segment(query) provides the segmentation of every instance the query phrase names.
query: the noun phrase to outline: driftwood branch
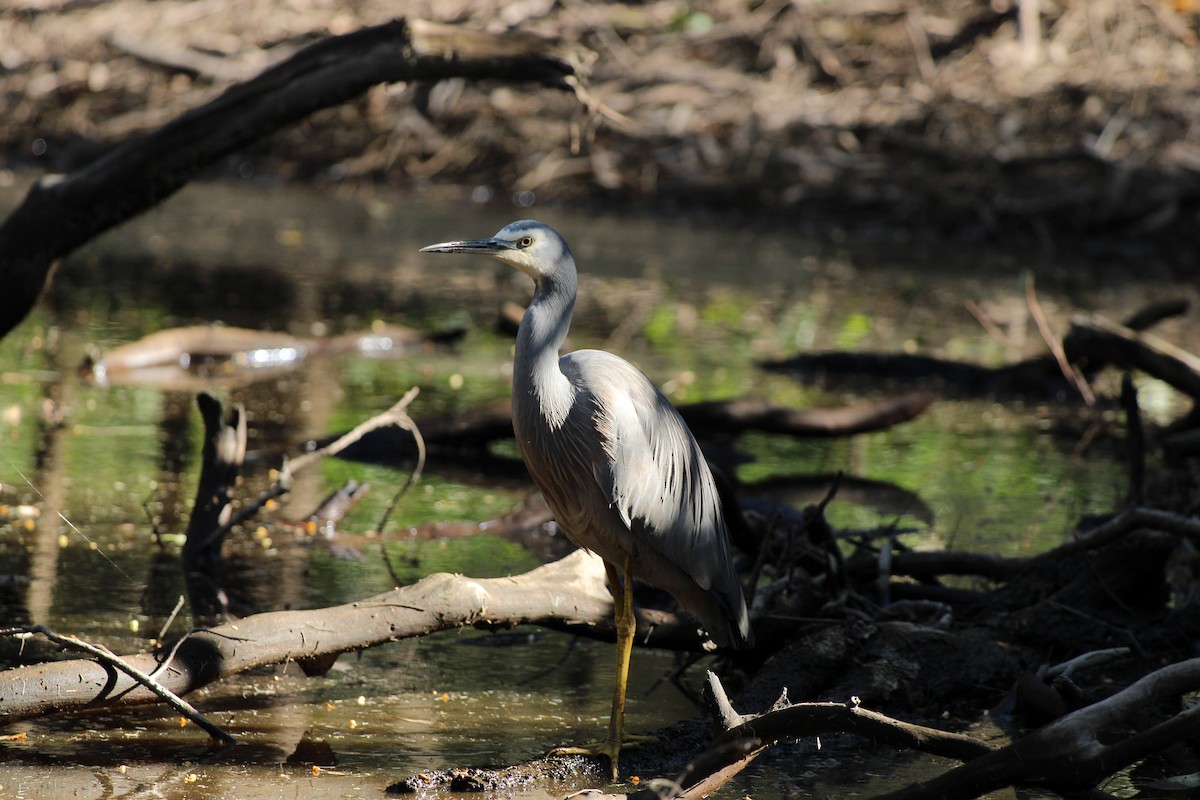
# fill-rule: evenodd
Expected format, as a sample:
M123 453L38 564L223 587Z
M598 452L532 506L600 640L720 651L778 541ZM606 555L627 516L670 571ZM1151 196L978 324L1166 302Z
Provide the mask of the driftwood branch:
M606 640L614 640L611 603L601 559L579 550L563 559L515 577L478 579L435 573L415 584L357 602L330 608L262 613L187 635L168 660L162 652L122 656L123 661L139 670L156 673L160 684L178 695L186 694L220 679L255 668L292 661L328 660L335 655L436 631L471 626L489 630L532 624ZM114 675L111 670L89 660L70 660L20 667L0 672L0 724L56 712L153 702L158 696L126 675ZM693 622L672 614L639 608L637 641L644 645L703 651L703 641Z
M528 82L569 89L574 73L568 52L550 42L513 32L498 36L415 20L399 20L320 41L245 83L236 85L211 102L186 113L150 134L129 140L82 169L65 176L47 176L32 186L21 205L0 225L0 276L7 290L0 297L0 337L23 320L42 290L53 263L105 230L160 203L222 157L319 110L343 103L379 83L459 77Z

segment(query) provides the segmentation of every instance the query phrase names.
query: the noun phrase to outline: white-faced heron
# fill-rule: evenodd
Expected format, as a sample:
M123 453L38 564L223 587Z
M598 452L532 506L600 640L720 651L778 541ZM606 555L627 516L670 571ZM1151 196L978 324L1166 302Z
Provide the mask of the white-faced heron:
M489 239L447 242L422 248L422 252L471 253L490 255L529 275L536 285L533 298L520 325L515 349L512 408L515 438L532 478L545 497L560 527L574 543L603 557L614 601L618 660L608 739L578 748L561 748L555 751L609 756L615 781L620 747L635 740L623 731L625 693L635 624L632 599L633 576L667 590L700 622L718 646L748 647L753 639L742 590L731 559L728 532L716 485L701 451L678 412L639 369L609 352L582 349L559 358L558 351L568 332L577 293L576 265L563 237L538 221L523 220L510 224Z

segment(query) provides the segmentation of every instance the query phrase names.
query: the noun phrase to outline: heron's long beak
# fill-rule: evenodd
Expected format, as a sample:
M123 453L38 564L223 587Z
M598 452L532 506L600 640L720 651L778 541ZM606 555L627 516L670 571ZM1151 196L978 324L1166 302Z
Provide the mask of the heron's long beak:
M488 239L464 241L454 241L430 245L422 248L418 252L459 253L472 253L494 255L514 248L511 243L493 237Z

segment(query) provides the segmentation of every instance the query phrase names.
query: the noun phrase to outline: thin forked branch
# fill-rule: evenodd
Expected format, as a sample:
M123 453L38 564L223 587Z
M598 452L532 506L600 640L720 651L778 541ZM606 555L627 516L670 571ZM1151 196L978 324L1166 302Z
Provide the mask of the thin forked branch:
M127 662L104 647L87 642L72 636L62 636L43 624L0 629L0 636L27 637L38 634L61 646L85 652L103 665L127 675L134 681L156 695L182 715L202 728L215 740L225 744L237 744L236 739L208 719L192 705L164 686L152 675Z

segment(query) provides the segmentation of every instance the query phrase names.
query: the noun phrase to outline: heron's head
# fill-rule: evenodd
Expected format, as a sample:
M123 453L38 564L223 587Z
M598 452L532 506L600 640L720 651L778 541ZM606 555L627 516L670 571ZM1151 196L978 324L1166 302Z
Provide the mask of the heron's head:
M445 242L421 248L420 252L465 253L477 253L491 256L507 263L538 281L544 278L554 277L569 270L573 278L574 262L567 244L561 235L545 224L535 220L521 220L507 225L491 238L478 240Z

